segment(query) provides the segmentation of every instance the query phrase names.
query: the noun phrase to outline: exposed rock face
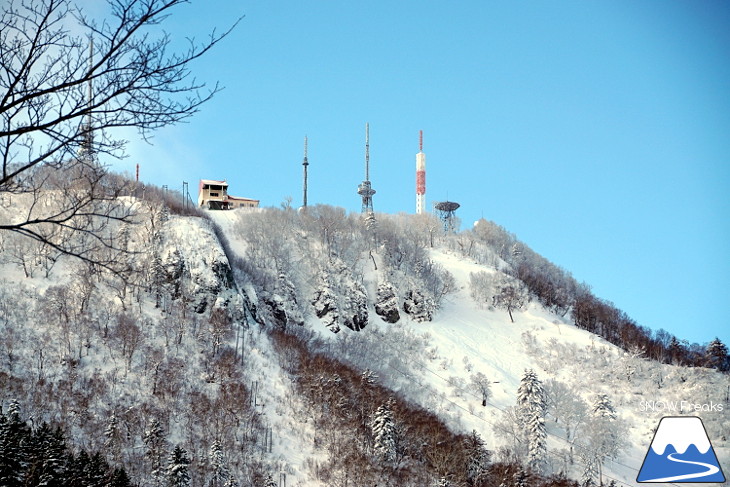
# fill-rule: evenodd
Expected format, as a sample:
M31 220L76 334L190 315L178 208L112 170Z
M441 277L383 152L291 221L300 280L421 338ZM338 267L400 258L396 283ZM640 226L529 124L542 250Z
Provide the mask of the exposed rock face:
M212 229L210 222L197 217L175 217L166 222L161 231L160 258L164 279L169 285L169 291L172 298L177 299L184 295L197 313L203 313L211 307L220 294L234 288L231 267L219 240Z
M400 320L400 315L398 307L398 299L392 285L387 282L383 282L378 285L377 296L377 300L375 304L375 312L385 321L389 323L395 323Z
M345 303L344 309L347 310L344 317L343 324L354 331L359 331L367 326L369 316L367 306L367 293L362 285L351 281L350 286L345 292L343 299Z
M432 317L432 311L433 307L423 295L420 291L408 291L405 296L403 306L404 311L411 316L413 320L420 322L431 321Z
M316 292L312 303L314 307L315 313L330 330L335 333L340 332L339 319L339 309L338 309L336 297L329 287L324 287L324 288Z
M336 333L340 331L342 325L355 331L359 331L366 327L369 319L367 294L364 286L354 280L344 265L339 265L334 270L329 269L322 272L319 288L312 299L315 313L330 330Z

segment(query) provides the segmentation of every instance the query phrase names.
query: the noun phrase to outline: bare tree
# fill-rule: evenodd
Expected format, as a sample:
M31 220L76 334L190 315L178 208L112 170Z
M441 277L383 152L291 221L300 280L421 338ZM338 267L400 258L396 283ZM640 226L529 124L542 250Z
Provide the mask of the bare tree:
M525 286L519 281L501 273L495 280L494 289L494 294L492 298L492 302L495 307L507 309L511 322L514 323L512 312L521 310L529 301L529 294Z
M482 406L486 406L491 394L490 388L491 382L483 373L479 372L472 375L470 379L470 386L474 392L476 392L481 397L482 401Z
M105 183L105 171L98 162L98 155L124 157L125 141L114 138L111 131L123 127L135 127L145 139L156 129L187 119L220 89L217 84L210 89L190 78L190 64L209 50L230 32L212 33L203 43L192 41L184 52L170 52L171 39L168 34L152 35L147 27L159 25L183 0L106 0L110 16L102 21L93 20L71 0L7 0L0 8L0 202L13 210L4 213L0 207L0 231L14 232L45 243L54 249L117 272L124 262L109 251L120 250L114 236L114 224L132 221L132 211L118 200L126 190Z

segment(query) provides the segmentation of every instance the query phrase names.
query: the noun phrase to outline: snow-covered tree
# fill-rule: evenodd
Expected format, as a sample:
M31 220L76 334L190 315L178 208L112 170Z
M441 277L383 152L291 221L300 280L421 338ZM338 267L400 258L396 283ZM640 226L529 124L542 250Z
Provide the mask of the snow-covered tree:
M488 400L491 394L490 390L490 386L491 382L483 373L479 372L472 375L470 379L470 385L473 390L478 394L482 402L482 406L486 406Z
M602 464L608 458L616 458L619 454L627 433L624 426L618 421L614 408L605 394L599 394L594 403L591 417L582 430L583 432L579 441L579 448L578 452L583 460L585 466L584 479L594 480L598 477L598 483L602 484Z
M13 400L9 406L7 416L0 414L0 485L11 487L19 486L23 486L22 469L23 464L26 460L26 455L24 444L30 435L30 430L26 423L21 420L19 412L20 409L17 401Z
M525 370L517 394L518 419L527 444L528 465L535 471L541 471L546 456L546 439L547 435L545 427L546 401L542 384L533 369Z
M211 446L209 453L210 467L212 471L210 480L209 487L224 487L230 476L230 474L225 462L220 442L216 440Z
M105 449L110 455L113 461L118 462L121 458L121 443L122 437L117 416L116 413L113 412L105 429L104 434L104 445Z
M332 280L325 270L320 275L320 282L319 287L315 292L312 302L316 315L332 332L336 333L340 331L339 320L340 322L340 312L337 300L337 296L332 288Z
M616 412L610 400L606 394L597 394L593 403L592 409L592 413L594 417L605 418L609 420L616 420Z
M373 448L378 457L387 462L392 462L396 456L396 428L390 403L387 403L380 406L375 412L370 425L373 438Z
M434 487L451 487L452 485L450 481L445 477L441 477L434 485Z
M502 308L507 310L511 320L514 324L514 320L512 312L521 310L529 301L529 294L527 288L519 281L504 274L499 274L494 286L494 294L492 300L492 304L498 308Z
M512 487L528 487L528 475L524 469L520 468L519 470L514 473Z
M709 365L721 371L727 371L730 367L730 355L728 355L728 349L726 345L721 342L719 338L716 338L708 344L706 351L706 357Z
M152 479L152 483L157 486L162 485L163 469L162 465L164 452L166 448L166 441L164 432L160 423L155 417L150 422L144 434L143 439L146 449L145 454L149 460L151 468L150 474Z
M580 398L575 390L561 382L554 380L548 380L545 384L545 389L548 407L547 411L564 430L566 439L570 445L569 452L569 462L573 463L574 444L576 440L576 433L581 426L586 420L589 414L589 407L587 403Z
M466 476L471 485L480 485L481 480L487 476L491 454L486 448L484 441L474 429L470 434L465 437L464 442L464 447L467 461L466 470Z
M191 484L191 479L189 471L190 460L185 449L178 445L173 450L170 455L166 471L167 487L189 487Z
M267 475L263 482L262 487L277 487L277 482L276 482L271 474L267 474Z

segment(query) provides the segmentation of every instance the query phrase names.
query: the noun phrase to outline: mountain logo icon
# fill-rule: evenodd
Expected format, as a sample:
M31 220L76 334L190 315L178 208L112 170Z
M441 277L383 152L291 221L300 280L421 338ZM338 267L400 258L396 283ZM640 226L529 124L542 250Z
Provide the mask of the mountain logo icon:
M703 424L700 418L691 416L683 417L665 417L661 419L636 480L640 483L659 483L666 482L689 483L725 483L725 478Z

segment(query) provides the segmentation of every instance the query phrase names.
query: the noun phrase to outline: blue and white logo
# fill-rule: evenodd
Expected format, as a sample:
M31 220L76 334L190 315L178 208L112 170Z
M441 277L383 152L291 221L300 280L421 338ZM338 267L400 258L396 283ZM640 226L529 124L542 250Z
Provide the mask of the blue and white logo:
M676 482L681 483L721 483L726 481L703 424L700 418L691 416L683 417L664 417L660 422L638 475L637 482L642 483Z

